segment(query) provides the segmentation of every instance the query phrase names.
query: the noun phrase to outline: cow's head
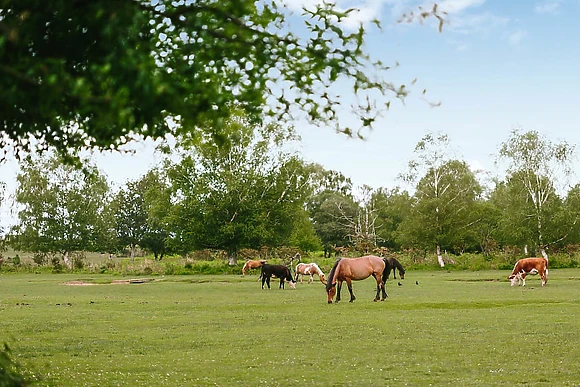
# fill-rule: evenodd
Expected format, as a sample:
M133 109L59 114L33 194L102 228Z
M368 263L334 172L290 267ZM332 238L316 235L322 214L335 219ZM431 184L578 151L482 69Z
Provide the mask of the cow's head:
M508 278L511 282L511 286L516 286L514 285L518 284L521 279L521 278L519 274L513 274L508 277Z

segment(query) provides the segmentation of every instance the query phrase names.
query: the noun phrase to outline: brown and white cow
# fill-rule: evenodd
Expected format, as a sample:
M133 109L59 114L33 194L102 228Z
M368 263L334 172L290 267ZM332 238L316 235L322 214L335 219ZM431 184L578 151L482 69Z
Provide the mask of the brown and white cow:
M517 261L511 274L508 278L511 282L511 286L519 285L521 280L523 286L525 286L525 279L528 274L534 275L539 274L541 278L543 287L546 284L548 279L548 260L544 258L540 257L538 258L527 258L521 259Z

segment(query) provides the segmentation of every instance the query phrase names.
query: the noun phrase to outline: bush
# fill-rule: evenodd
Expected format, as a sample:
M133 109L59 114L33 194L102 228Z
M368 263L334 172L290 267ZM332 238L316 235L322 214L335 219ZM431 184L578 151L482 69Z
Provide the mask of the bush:
M4 348L0 352L0 386L5 387L18 387L29 386L35 381L33 377L30 377L26 371L16 362L12 358L11 351L7 344L4 344Z

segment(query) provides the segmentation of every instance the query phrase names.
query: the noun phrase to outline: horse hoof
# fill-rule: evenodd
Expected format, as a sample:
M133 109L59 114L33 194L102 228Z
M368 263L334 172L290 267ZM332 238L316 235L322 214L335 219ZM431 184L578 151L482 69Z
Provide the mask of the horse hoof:
M376 298L372 301L377 302L378 300Z

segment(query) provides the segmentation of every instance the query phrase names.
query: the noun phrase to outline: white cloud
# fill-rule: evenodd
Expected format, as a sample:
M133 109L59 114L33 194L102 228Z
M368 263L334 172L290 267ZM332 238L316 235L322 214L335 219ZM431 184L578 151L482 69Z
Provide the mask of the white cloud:
M337 4L336 9L340 11L345 11L348 9L354 9L341 23L346 28L354 29L358 28L360 24L366 24L380 18L384 3L398 9L405 0L363 0L354 2L350 1L338 1ZM300 12L303 8L310 9L314 9L317 5L321 5L324 0L284 0L285 3L291 11Z
M485 0L444 0L438 3L438 9L449 14L460 13L470 8L477 7L485 3Z
M483 13L450 16L449 21L446 28L454 32L464 34L472 34L476 33L481 34L485 34L489 31L507 25L510 19L506 17L500 17L488 12Z
M561 0L546 0L536 4L534 9L538 13L556 13L559 9L561 2Z
M523 30L519 30L514 32L508 37L508 41L510 45L514 46L520 43L527 35L527 31Z

